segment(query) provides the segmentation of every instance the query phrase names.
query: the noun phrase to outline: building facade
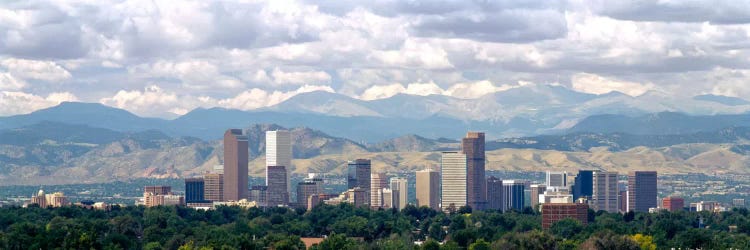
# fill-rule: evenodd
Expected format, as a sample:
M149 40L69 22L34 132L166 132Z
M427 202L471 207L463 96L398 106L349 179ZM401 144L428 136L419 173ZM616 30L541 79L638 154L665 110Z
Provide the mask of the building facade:
M418 207L426 206L432 208L430 209L438 210L439 208L440 199L439 195L440 189L440 172L429 169L418 171L416 173L416 199Z
M524 192L526 182L511 180L503 180L503 211L508 211L510 210L523 211L525 201Z
M249 200L251 201L255 201L259 207L266 207L268 206L267 201L267 193L268 187L264 185L255 185L250 188Z
M662 200L662 208L672 212L684 210L685 206L685 202L683 198L679 197L667 197Z
M547 171L546 174L546 186L549 187L567 187L567 173L565 172L561 172Z
M474 209L483 210L487 202L487 192L485 174L485 134L480 132L468 132L465 138L462 139L462 152L466 155L467 177L467 204Z
M307 178L298 184L297 189L296 205L300 207L306 207L310 196L315 196L323 192L323 180L319 178L311 177L313 178Z
M287 205L289 201L289 194L287 190L287 179L288 181L287 175L288 171L285 166L266 166L267 174L267 192L266 196L267 200L267 206L280 206Z
M384 173L371 173L371 182L370 186L371 190L370 195L370 201L369 205L375 209L383 207L384 201L382 195L382 191L384 188L388 188L388 176ZM364 192L363 188L359 190Z
M650 208L657 208L657 171L631 171L628 176L628 198L627 211L644 212L648 212Z
M496 210L498 211L502 211L504 202L503 199L503 183L501 179L491 176L487 180L487 185L486 183L487 191L487 204L486 209Z
M612 213L615 213L619 211L618 202L618 187L617 183L618 177L618 172L596 171L593 174L592 182L593 190L591 198L589 202L593 210L597 211L602 210Z
M232 201L237 201L248 197L248 166L249 156L247 136L243 134L242 129L230 129L225 132L223 141L224 145L224 165L223 196L223 200Z
M576 175L573 187L573 197L576 201L580 198L584 198L589 199L593 194L593 176L594 170L579 170L578 174Z
M203 177L199 177L195 178L189 178L185 179L185 203L193 203L204 202L206 201L205 196L205 183Z
M406 178L391 178L390 183L390 188L394 194L393 197L393 208L401 209L405 208L408 203L408 182Z
M536 206L540 204L540 195L543 195L547 188L548 187L544 184L534 184L530 186L530 196L531 194L530 201L531 208L538 209Z
M224 175L216 173L210 173L204 175L204 198L208 201L224 201L223 195L224 193L223 189L224 187Z
M441 157L441 178L442 192L441 207L443 211L450 212L456 211L461 207L467 205L467 159L465 154L457 152L442 152Z
M293 156L292 152L291 135L289 131L281 130L274 131L266 131L266 166L284 166L287 172L286 175L287 180L286 181L287 185L286 189L286 193L289 193L291 189L291 172L293 168L292 161ZM266 181L269 178L267 170L266 172ZM268 182L266 186L270 186Z
M554 223L568 218L576 220L580 222L584 226L588 224L588 205L580 203L546 203L541 205L542 217L542 225L543 229L549 229Z

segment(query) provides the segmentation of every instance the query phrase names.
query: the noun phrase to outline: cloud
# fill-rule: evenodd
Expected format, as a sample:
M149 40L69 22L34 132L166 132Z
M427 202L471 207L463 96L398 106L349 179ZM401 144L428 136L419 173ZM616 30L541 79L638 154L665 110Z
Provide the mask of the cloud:
M321 71L291 71L285 72L280 69L277 66L271 73L274 83L282 85L287 84L306 84L327 83L331 81L331 77L328 73Z
M54 106L67 101L76 101L79 99L72 94L67 92L52 93L45 97L17 91L0 91L0 116L4 116L29 113L37 110Z
M6 73L0 72L0 90L19 90L25 87L27 84L25 81L18 79L11 74L10 73Z
M393 67L411 68L434 69L448 69L453 67L447 56L447 52L441 48L431 45L427 43L411 39L407 39L399 50L381 51L373 51L369 56L388 66Z
M750 5L743 1L725 0L699 1L679 1L669 0L667 1L629 1L615 2L607 1L600 4L605 6L600 6L599 13L605 15L618 19L640 21L686 22L710 22L716 24L745 24L750 23Z
M452 86L445 91L445 94L451 96L459 98L467 99L471 99L478 98L484 95L506 90L513 88L518 86L504 85L500 86L496 86L489 81L485 80L481 81L468 83L459 83Z
M396 83L395 84L385 85L376 85L369 88L364 91L358 98L365 100L373 100L387 98L403 92L407 89L400 84Z
M65 69L53 62L49 61L45 61L29 60L13 58L9 58L4 60L0 61L0 66L4 67L12 74L21 78L42 80L47 81L62 81L71 78L71 74Z
M650 83L641 83L624 81L606 78L598 75L586 73L580 73L574 75L571 80L573 89L586 93L599 94L605 94L614 91L621 92L631 96L638 96L650 90L654 89L654 85Z

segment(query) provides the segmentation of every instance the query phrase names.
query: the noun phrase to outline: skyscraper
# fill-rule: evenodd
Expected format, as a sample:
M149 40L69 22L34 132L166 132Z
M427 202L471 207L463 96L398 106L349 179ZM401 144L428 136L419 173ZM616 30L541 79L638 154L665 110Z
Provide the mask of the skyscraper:
M581 198L591 198L593 191L593 170L579 170L579 171L575 178L573 189L573 196L574 200Z
M567 173L565 172L559 172L547 171L546 174L546 186L549 187L567 187Z
M371 179L370 181L371 173L371 161L368 159L356 159L356 160L348 162L348 180L347 178L348 189L352 189L358 187L366 193L366 202L370 205L370 189Z
M534 208L540 203L539 195L543 195L544 193L547 189L546 185L542 184L535 184L530 186L531 192L530 191L531 198L530 196L531 203L531 207Z
M485 134L480 132L468 132L466 136L462 141L462 152L466 155L467 161L467 204L473 208L479 210L483 209L487 202L487 192L485 174Z
M370 206L376 209L381 207L385 204L383 203L382 190L388 187L388 179L385 173L372 173L371 176L371 185L370 183L371 191Z
M292 163L292 152L291 135L289 131L281 130L275 131L266 131L266 166L284 166L287 172L286 175L287 180L286 181L287 185L286 190L287 194L291 189L291 184L290 182L291 172L293 168ZM268 171L266 171L266 180L268 180ZM267 187L268 183L266 183Z
M486 183L487 191L487 209L502 211L503 207L503 183L501 179L491 176L487 180L487 185Z
M441 206L444 211L450 212L458 210L461 207L467 205L467 158L465 154L457 152L442 152L441 157L441 173L442 193Z
M227 201L237 201L248 198L248 167L249 155L247 137L241 129L228 129L224 135L224 174L223 199Z
M208 201L224 201L223 195L224 181L223 174L211 173L204 175L204 198Z
M288 171L287 171L285 166L267 166L267 178L266 183L268 184L266 197L268 206L273 206L286 205L289 200L289 194L287 191L287 175Z
M296 205L300 207L306 207L308 202L308 198L311 196L321 194L323 191L322 187L323 179L317 178L312 174L309 177L304 179L303 181L298 183L297 190L297 199Z
M390 189L392 190L394 199L393 203L393 207L400 210L406 207L408 203L408 183L406 178L392 178L390 181Z
M381 189L381 193L383 201L382 208L390 209L391 208L397 208L397 205L393 204L396 203L398 199L398 193L397 193L392 190L388 188Z
M524 203L525 199L524 194L525 182L511 180L507 180L503 182L503 198L504 202L503 207L503 211L507 211L513 209L518 211L522 211L524 207Z
M657 171L634 171L629 173L628 178L628 200L627 209L628 211L643 212L648 212L650 208L656 208L658 203L657 198Z
M266 207L268 206L267 201L267 193L268 187L264 185L253 185L250 190L249 199L250 201L254 201L261 207Z
M189 178L185 179L185 203L205 202L204 179L199 177L200 178Z
M431 169L424 169L426 170L416 171L416 199L418 207L427 206L435 210L439 209L439 204L440 200L439 196L440 182L440 173Z
M603 210L608 212L615 213L619 211L618 204L618 188L617 184L618 172L597 171L593 171L592 176L593 190L590 202L591 208L596 211Z

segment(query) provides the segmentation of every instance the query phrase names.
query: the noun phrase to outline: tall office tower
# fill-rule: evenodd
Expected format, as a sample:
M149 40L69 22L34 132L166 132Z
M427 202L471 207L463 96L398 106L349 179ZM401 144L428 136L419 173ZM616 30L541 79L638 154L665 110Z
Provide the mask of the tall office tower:
M524 194L524 190L526 182L520 181L508 180L503 182L503 198L504 202L503 207L503 211L507 211L513 209L521 212L524 208L524 203L525 199Z
M267 185L267 202L268 206L275 206L286 205L289 201L289 194L287 191L287 174L288 172L285 166L266 166L268 179L266 181Z
M197 178L189 178L185 179L185 202L188 203L205 202L204 183L204 179L199 177Z
M390 188L394 195L393 207L400 210L406 207L408 203L408 182L406 178L392 178L390 181Z
M543 195L546 190L547 190L547 186L544 184L535 184L530 186L530 193L531 197L530 198L531 202L530 203L531 207L536 209L537 205L541 203L540 202L539 195Z
M486 183L487 191L487 204L486 209L490 209L495 210L502 211L503 205L502 207L503 201L503 183L501 179L491 176L487 180L487 185Z
M439 196L440 182L440 173L431 169L424 169L426 170L416 171L416 199L418 207L426 206L432 209L437 210L439 209L439 204L440 200Z
M243 135L243 131L240 129L228 129L224 135L224 176L223 199L227 201L237 201L248 198L248 164L249 156L247 136Z
M205 174L203 180L204 178L204 196L205 200L210 201L224 201L223 195L224 193L223 189L224 187L224 179L223 174L211 173L209 174Z
M375 209L379 208L383 206L383 202L382 191L383 189L388 187L388 179L385 173L371 173L371 182L370 186L371 190L370 197L370 206Z
M546 186L549 187L567 187L567 173L565 172L559 172L547 171L546 174Z
M356 159L356 160L348 162L348 180L347 178L348 189L352 189L358 187L366 193L366 203L370 205L370 189L371 179L370 181L371 173L371 161L368 159Z
M312 174L307 178L306 178L301 182L298 183L297 190L297 199L296 205L300 207L306 207L310 196L321 194L323 191L323 186L322 188L323 181L321 178L317 178Z
M628 191L625 189L626 190L621 189L618 189L618 208L620 212L627 212L628 195Z
M383 201L382 208L390 209L391 208L396 208L397 206L398 205L394 204L398 202L398 193L388 188L381 189L381 193Z
M287 173L286 172L287 184L286 191L288 194L291 189L291 181L290 183L291 172L293 168L292 163L292 152L291 135L289 131L279 130L275 131L266 131L266 166L285 166ZM266 180L268 180L268 171L266 171Z
M441 174L442 192L441 207L444 211L449 212L457 211L461 207L467 205L467 158L465 154L457 152L442 152L441 157Z
M657 208L657 171L634 171L629 173L628 178L628 202L627 211L644 212L648 212L650 208Z
M578 174L576 175L573 187L573 196L574 200L578 200L580 198L591 198L593 191L593 170L579 170Z
M462 150L467 159L467 204L474 209L481 210L483 209L487 202L487 192L485 174L485 134L480 132L468 132L466 136L462 141Z
M266 207L268 206L267 201L267 193L268 187L264 185L253 185L250 190L249 199L250 201L254 201L261 207Z
M680 197L668 197L663 199L662 204L662 208L672 212L678 211L682 211L684 209L685 205L684 199Z
M591 208L596 211L603 210L608 212L615 213L619 211L618 204L618 188L617 186L618 172L597 171L592 172L592 184L593 190L590 201Z

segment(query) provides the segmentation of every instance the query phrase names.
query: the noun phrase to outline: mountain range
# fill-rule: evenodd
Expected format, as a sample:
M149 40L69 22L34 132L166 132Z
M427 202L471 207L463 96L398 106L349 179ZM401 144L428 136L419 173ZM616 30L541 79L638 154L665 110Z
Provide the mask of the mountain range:
M85 125L123 132L134 132L157 129L173 137L187 136L210 140L218 139L226 128L248 126L252 124L278 124L285 127L306 127L315 128L329 134L351 139L360 143L374 143L408 134L417 134L429 138L460 138L468 130L485 131L489 138L500 138L530 136L542 134L563 134L573 132L623 132L637 134L658 134L673 128L662 128L652 131L629 131L638 127L643 128L642 123L617 123L609 128L604 128L615 119L631 120L635 118L651 119L647 116L656 114L666 121L665 126L678 125L671 133L710 131L727 126L747 125L731 122L715 124L711 121L717 115L723 115L720 119L744 119L750 111L750 102L739 98L714 95L704 95L684 98L656 91L651 91L636 97L616 92L598 95L579 92L557 85L530 84L525 86L488 94L476 99L462 99L439 95L424 96L400 94L388 98L369 101L360 100L340 94L319 91L300 94L274 106L247 111L219 108L199 108L171 120L138 116L124 110L93 103L63 103L57 106L21 115L0 117L0 129L18 128L46 121ZM707 121L699 124L687 122L683 124L668 123L675 119L670 113Z

